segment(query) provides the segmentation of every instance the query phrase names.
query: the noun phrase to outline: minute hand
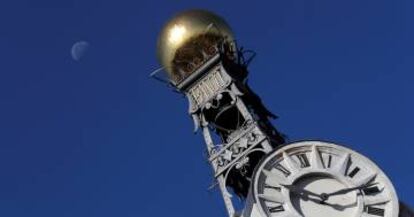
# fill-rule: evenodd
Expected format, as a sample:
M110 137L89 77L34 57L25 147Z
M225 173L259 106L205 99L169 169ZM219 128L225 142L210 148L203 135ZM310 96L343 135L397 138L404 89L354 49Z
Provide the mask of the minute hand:
M322 193L323 197L327 197L337 195L345 194L352 191L357 190L377 184L378 183L373 183L371 184L365 184L355 187L344 189L338 190L338 191L327 194L323 194Z

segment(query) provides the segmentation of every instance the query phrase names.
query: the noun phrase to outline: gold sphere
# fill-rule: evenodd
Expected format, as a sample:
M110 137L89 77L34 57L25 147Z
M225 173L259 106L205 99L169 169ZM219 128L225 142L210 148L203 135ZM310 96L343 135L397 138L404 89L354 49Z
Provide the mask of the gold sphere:
M223 39L230 44L234 44L234 38L231 30L228 24L220 17L208 11L202 10L190 10L181 13L173 17L163 28L159 36L157 46L157 55L159 60L173 83L178 83L191 73L189 69L185 76L182 71L178 69L177 64L181 63L184 55L187 61L190 57L192 62L200 63L205 56L204 52L201 54L197 52L183 54L183 50L204 50L199 48L212 49L209 47L205 47L215 42L216 42L220 39ZM196 43L199 47L195 47ZM178 49L182 52L177 52Z

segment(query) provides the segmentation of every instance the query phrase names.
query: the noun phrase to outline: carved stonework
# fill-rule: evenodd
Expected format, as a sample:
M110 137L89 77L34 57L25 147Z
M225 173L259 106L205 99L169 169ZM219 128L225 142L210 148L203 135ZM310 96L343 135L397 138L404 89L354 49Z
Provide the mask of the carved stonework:
M256 126L252 124L246 129L242 132L230 142L226 144L222 147L217 152L212 154L209 160L212 164L216 166L215 177L219 176L224 172L232 165L236 164L245 156L247 152L256 147L266 138L261 131Z
M213 98L218 95L218 93L224 89L224 88L230 84L231 80L223 76L221 72L221 65L216 67L208 74L204 77L198 82L190 88L188 92L188 96L190 100L191 105L190 112L194 112L201 107L206 103Z
M269 122L268 117L263 111L267 111L259 99L244 82L245 69L220 53L220 56L214 56L181 83L178 88L187 95L189 103L189 111L194 121L196 131L201 127L204 138L207 145L208 160L212 166L214 174L223 196L229 215L235 214L232 199L233 195L229 193L228 187L238 196L242 198L247 196L251 176L256 165L262 156L269 152L279 144L281 140L274 140L269 130L281 137Z
M253 170L263 155L269 152L275 147L279 145L281 140L275 140L269 132L273 132L281 137L269 122L266 110L258 97L245 84L244 79L247 71L233 59L229 59L225 52L220 51L217 55L212 56L196 69L176 86L179 91L185 93L189 102L189 112L194 121L195 131L201 128L207 146L208 160L211 164L228 212L230 216L236 213L232 201L233 196L228 190L231 188L233 193L242 198L246 198Z

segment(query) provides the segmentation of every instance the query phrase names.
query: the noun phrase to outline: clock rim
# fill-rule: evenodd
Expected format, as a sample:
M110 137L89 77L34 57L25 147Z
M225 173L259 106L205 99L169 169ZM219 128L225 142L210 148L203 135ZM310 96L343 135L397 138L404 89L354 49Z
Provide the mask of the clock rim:
M306 145L313 146L311 145L322 146L320 145L329 146L333 146L333 148L341 149L349 153L355 153L359 155L365 161L370 163L375 169L381 173L383 177L386 185L391 186L389 190L390 194L392 197L392 206L396 211L392 217L398 217L400 212L399 207L399 200L398 195L394 186L390 179L384 171L379 167L375 161L362 154L355 150L351 149L344 145L340 143L323 140L315 140L311 139L309 140L298 140L283 144L280 148L277 148L266 154L258 163L252 174L252 181L250 187L252 194L252 198L255 204L261 206L256 197L257 193L256 186L258 185L259 175L260 171L262 171L264 166L274 157L279 154L280 154L289 149L298 147ZM263 213L263 208L258 208L259 213L264 216L267 217L266 213ZM291 201L288 206L292 206Z

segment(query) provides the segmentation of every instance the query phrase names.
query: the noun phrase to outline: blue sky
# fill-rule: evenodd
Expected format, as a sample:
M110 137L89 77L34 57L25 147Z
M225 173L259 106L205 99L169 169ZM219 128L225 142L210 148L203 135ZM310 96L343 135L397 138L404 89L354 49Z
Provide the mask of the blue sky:
M187 101L155 81L149 79L148 74L158 66L155 52L157 36L163 24L174 14L185 9L200 8L211 10L223 16L233 28L239 44L256 51L258 55L250 68L250 84L272 111L281 117L275 123L279 130L288 135L291 141L303 139L324 139L345 144L373 159L388 175L395 185L401 199L414 206L413 132L414 126L414 43L413 14L414 2L409 0L353 0L343 1L309 0L243 1L182 1L85 0L67 1L43 0L31 1L3 0L0 4L0 216L15 217L41 216L45 217L180 216L226 216L223 203L218 192L206 190L212 182L210 167L203 156L204 144L200 135L192 135L192 121L187 115ZM70 57L70 46L78 40L89 40L90 48L82 60L77 62Z

